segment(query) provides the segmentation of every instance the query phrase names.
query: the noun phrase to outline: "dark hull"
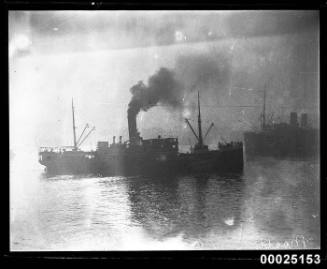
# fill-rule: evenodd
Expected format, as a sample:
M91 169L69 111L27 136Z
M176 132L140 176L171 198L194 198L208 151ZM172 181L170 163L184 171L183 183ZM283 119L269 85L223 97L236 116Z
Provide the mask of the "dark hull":
M95 172L93 159L86 158L89 156L89 153L83 152L79 152L75 154L74 153L70 154L52 153L48 153L42 154L42 158L40 158L40 163L45 166L45 170L48 175L72 175L91 174Z
M95 152L92 159L85 158L82 153L78 156L61 157L55 156L49 160L42 163L46 168L47 174L52 175L83 175L90 174L98 176L125 176L148 175L173 175L203 173L241 173L243 170L243 147L233 149L221 150L184 154L171 154L163 152L157 153L145 153L113 154L102 154Z
M273 157L282 159L291 158L301 159L314 158L319 158L319 140L318 131L313 129L308 130L298 130L288 131L287 133L269 132L248 132L244 133L244 140L245 154L247 159L261 156L264 157Z

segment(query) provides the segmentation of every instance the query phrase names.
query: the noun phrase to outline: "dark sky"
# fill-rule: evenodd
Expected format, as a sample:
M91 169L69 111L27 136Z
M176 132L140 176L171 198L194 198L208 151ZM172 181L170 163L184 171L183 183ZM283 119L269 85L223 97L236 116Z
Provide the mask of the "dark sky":
M96 39L97 49L119 49L141 47L174 45L177 37L181 33L181 43L199 42L225 39L230 38L246 38L258 36L270 36L309 31L318 27L318 13L305 11L246 11L194 12L190 11L170 12L155 11L151 12L132 12L124 11L116 12L98 11L94 12L74 11L60 11L54 12L40 11L38 12L12 12L11 21L14 28L20 28L24 31L31 31L30 38L35 39L42 38L45 42L49 39L59 41L55 48L43 42L34 44L33 48L44 52L73 51L82 51L92 49L92 39ZM78 37L82 37L84 42L75 42Z
M86 145L92 145L98 140L105 140L114 135L123 135L127 140L127 106L131 97L130 88L141 79L145 82L162 67L173 70L187 87L203 74L209 78L198 87L203 105L204 124L208 125L213 121L217 126L209 138L209 143L216 143L219 135L228 139L244 131L257 127L263 87L267 89L267 110L277 120L287 121L289 111L307 112L313 124L317 124L318 114L319 68L319 14L315 11L206 11L197 12L149 11L129 12L91 11L11 11L9 18L10 80L10 124L12 147L37 147L43 145L67 145L72 143L70 101L74 95L79 133L86 122L96 126L96 131ZM195 120L194 105L196 94L191 93L185 97L185 109L181 112L172 112L166 107L155 107L138 115L138 126L143 136L171 135L180 137L180 143L188 144L192 136L183 123L183 115ZM234 107L244 105L254 105L250 108Z

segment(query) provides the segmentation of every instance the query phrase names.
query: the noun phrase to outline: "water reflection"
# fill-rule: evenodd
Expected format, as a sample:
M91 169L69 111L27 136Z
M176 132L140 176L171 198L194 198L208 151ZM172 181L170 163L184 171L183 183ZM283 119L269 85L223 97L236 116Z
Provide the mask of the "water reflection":
M252 220L253 225L257 232L259 240L271 243L269 248L315 248L319 247L320 241L320 213L319 167L319 163L307 161L280 161L270 158L264 158L259 160L247 163L244 176L246 179L246 192L248 197L245 202L244 220ZM301 244L297 243L297 238L301 238Z
M154 178L130 177L84 178L67 176L39 179L39 174L21 171L11 174L11 248L18 250L125 250L180 249L269 249L319 248L320 243L320 214L319 163L295 161L281 161L267 158L257 161L247 162L243 176L220 177L216 176L160 177Z
M241 218L241 208L243 203L244 189L244 181L239 177L232 178L210 177L192 177L170 178L145 178L128 181L128 194L130 202L133 222L138 223L144 228L151 237L158 239L162 239L175 236L182 234L185 240L198 240L213 231L223 234L239 227Z

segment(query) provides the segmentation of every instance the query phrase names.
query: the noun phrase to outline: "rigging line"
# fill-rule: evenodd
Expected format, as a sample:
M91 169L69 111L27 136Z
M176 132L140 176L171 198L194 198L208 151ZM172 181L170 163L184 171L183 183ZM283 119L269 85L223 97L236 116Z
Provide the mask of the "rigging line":
M206 138L210 131L214 125L214 123L211 123L211 124L208 128L205 134L204 138Z
M199 141L199 137L196 133L194 129L190 123L188 119L185 118L185 121L191 130L195 137L196 137L197 141Z
M78 146L79 148L88 137L95 129L95 127L93 127L83 139L79 144Z
M89 126L87 123L83 130L77 141L77 143L78 145L81 140L81 138L82 138L84 133L87 128L89 128Z

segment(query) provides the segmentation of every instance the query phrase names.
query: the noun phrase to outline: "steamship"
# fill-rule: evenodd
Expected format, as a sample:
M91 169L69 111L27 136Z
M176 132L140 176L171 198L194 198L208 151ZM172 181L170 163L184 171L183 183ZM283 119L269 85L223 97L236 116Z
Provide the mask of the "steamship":
M218 143L216 150L210 150L204 142L204 139L214 124L211 124L203 138L202 131L200 97L198 92L198 132L195 131L188 119L184 119L198 142L191 149L189 153L179 153L178 138L173 137L165 138L159 136L153 139L143 139L137 129L136 119L136 115L132 113L128 113L128 122L129 140L123 142L121 135L118 142L114 136L112 143L105 141L98 141L96 150L92 151L82 151L80 147L82 143L86 139L90 132L81 140L84 131L78 140L76 140L74 113L74 107L72 102L74 146L70 147L52 148L41 148L39 152L39 162L46 167L47 174L54 175L64 174L68 175L89 174L103 176L121 175L125 176L148 175L153 175L209 173L241 173L243 170L243 142Z
M265 110L266 104L266 95L264 90L263 109L261 116L261 129L258 131L252 131L244 132L244 141L245 155L247 159L254 159L257 157L272 157L280 159L317 159L319 155L319 133L317 129L311 127L308 122L308 113L302 113L300 117L300 121L298 121L298 114L294 111L290 113L290 119L289 123L282 122L278 123L267 123L266 120Z

